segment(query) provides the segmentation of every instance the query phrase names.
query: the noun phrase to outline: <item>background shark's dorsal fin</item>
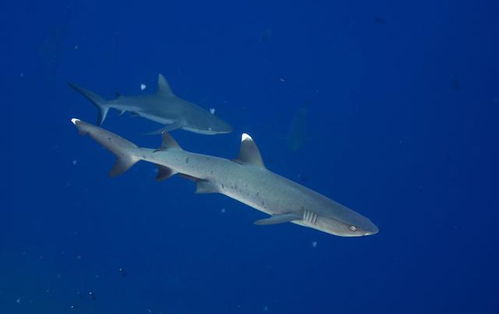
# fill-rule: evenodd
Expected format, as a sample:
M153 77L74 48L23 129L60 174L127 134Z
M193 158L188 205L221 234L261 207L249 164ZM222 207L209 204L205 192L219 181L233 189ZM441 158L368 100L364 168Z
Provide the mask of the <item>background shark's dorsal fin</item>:
M265 168L260 152L256 144L251 137L247 134L243 132L241 139L241 143L239 155L236 161L243 163L255 165L260 167Z
M165 78L162 74L159 74L158 77L158 93L162 94L169 95L173 96L174 95L169 85L169 84Z
M161 151L174 148L181 149L181 148L175 139L167 132L163 132L162 138L162 142L160 148L155 151Z

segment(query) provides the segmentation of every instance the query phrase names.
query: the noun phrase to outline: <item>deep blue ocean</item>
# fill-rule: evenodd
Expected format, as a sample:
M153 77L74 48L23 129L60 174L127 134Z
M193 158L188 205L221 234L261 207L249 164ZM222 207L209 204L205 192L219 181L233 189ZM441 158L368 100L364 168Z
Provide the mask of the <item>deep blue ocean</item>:
M495 1L208 1L68 1L4 1L0 3L0 63L2 166L0 213L0 314L33 313L118 313L122 314L255 313L499 313L499 164L499 2ZM231 134L207 136L179 130L171 132L181 146L190 151L228 158L237 156L242 131L250 134L259 146L267 168L333 198L368 217L381 228L377 235L346 239L288 223L271 226L257 226L252 223L266 215L220 194L194 194L194 183L177 176L160 183L154 180L156 169L152 164L139 163L117 179L106 176L115 158L89 138L79 136L70 119L74 117L94 123L97 115L95 107L66 84L72 81L109 98L155 92L159 72L164 75L177 95L210 110L235 126ZM143 134L160 126L145 119L111 110L103 126L143 147L159 147L160 137Z

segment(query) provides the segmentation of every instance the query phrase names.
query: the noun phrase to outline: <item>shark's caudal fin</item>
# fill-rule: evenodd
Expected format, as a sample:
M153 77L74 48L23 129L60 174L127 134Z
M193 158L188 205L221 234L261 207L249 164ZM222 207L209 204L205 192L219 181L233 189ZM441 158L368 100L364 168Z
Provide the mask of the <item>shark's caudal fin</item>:
M71 119L71 121L77 128L82 136L87 134L100 144L105 148L110 151L116 156L117 160L115 164L109 173L110 176L117 176L123 173L141 159L138 155L137 152L139 148L131 142L111 132L97 126L85 122L75 118Z
M106 104L107 101L103 98L97 94L91 91L78 86L70 82L68 82L69 86L80 93L89 100L96 106L99 111L97 120L97 124L100 126L106 118L109 108Z

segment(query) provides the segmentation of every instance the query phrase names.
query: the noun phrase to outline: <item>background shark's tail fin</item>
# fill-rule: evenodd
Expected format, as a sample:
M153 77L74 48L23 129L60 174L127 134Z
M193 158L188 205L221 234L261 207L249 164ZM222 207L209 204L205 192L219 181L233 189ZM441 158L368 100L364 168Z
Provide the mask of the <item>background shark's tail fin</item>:
M97 124L100 126L106 118L109 107L106 105L107 101L103 98L97 94L91 91L78 86L70 82L68 82L69 86L80 93L94 104L97 108L99 112L98 113Z
M110 151L116 156L117 160L115 164L109 173L110 176L117 176L125 172L137 162L141 160L138 154L139 149L135 144L111 132L97 126L85 122L75 118L70 121L78 128L80 135L86 135L86 133L105 148Z

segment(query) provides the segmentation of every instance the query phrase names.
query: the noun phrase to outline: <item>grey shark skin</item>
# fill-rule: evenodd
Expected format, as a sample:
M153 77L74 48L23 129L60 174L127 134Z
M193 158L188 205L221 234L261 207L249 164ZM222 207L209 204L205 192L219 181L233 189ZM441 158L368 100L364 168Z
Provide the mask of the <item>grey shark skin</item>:
M256 225L267 225L290 222L338 236L351 237L370 235L377 233L378 229L369 219L350 209L310 189L276 174L265 168L258 148L249 135L243 133L239 157L233 160L189 152L182 149L168 133L164 132L162 145L157 149L141 148L129 141L109 131L77 119L71 119L82 135L87 134L115 155L118 159L109 174L115 176L123 173L137 162L142 160L153 163L159 167L156 180L163 180L176 174L180 174L195 181L197 185L196 193L220 193L232 198L272 216L256 221Z
M92 102L96 106L99 111L97 122L101 126L107 115L108 110L112 108L118 110L123 113L128 111L137 115L164 125L161 129L150 133L153 134L159 134L165 131L171 131L177 129L182 129L196 133L208 135L227 133L232 132L232 127L226 122L197 105L184 100L178 97L174 94L165 78L159 73L158 80L158 90L152 94L136 96L119 96L115 99L111 100L107 100L93 92L78 86L72 83L68 83L70 86Z

